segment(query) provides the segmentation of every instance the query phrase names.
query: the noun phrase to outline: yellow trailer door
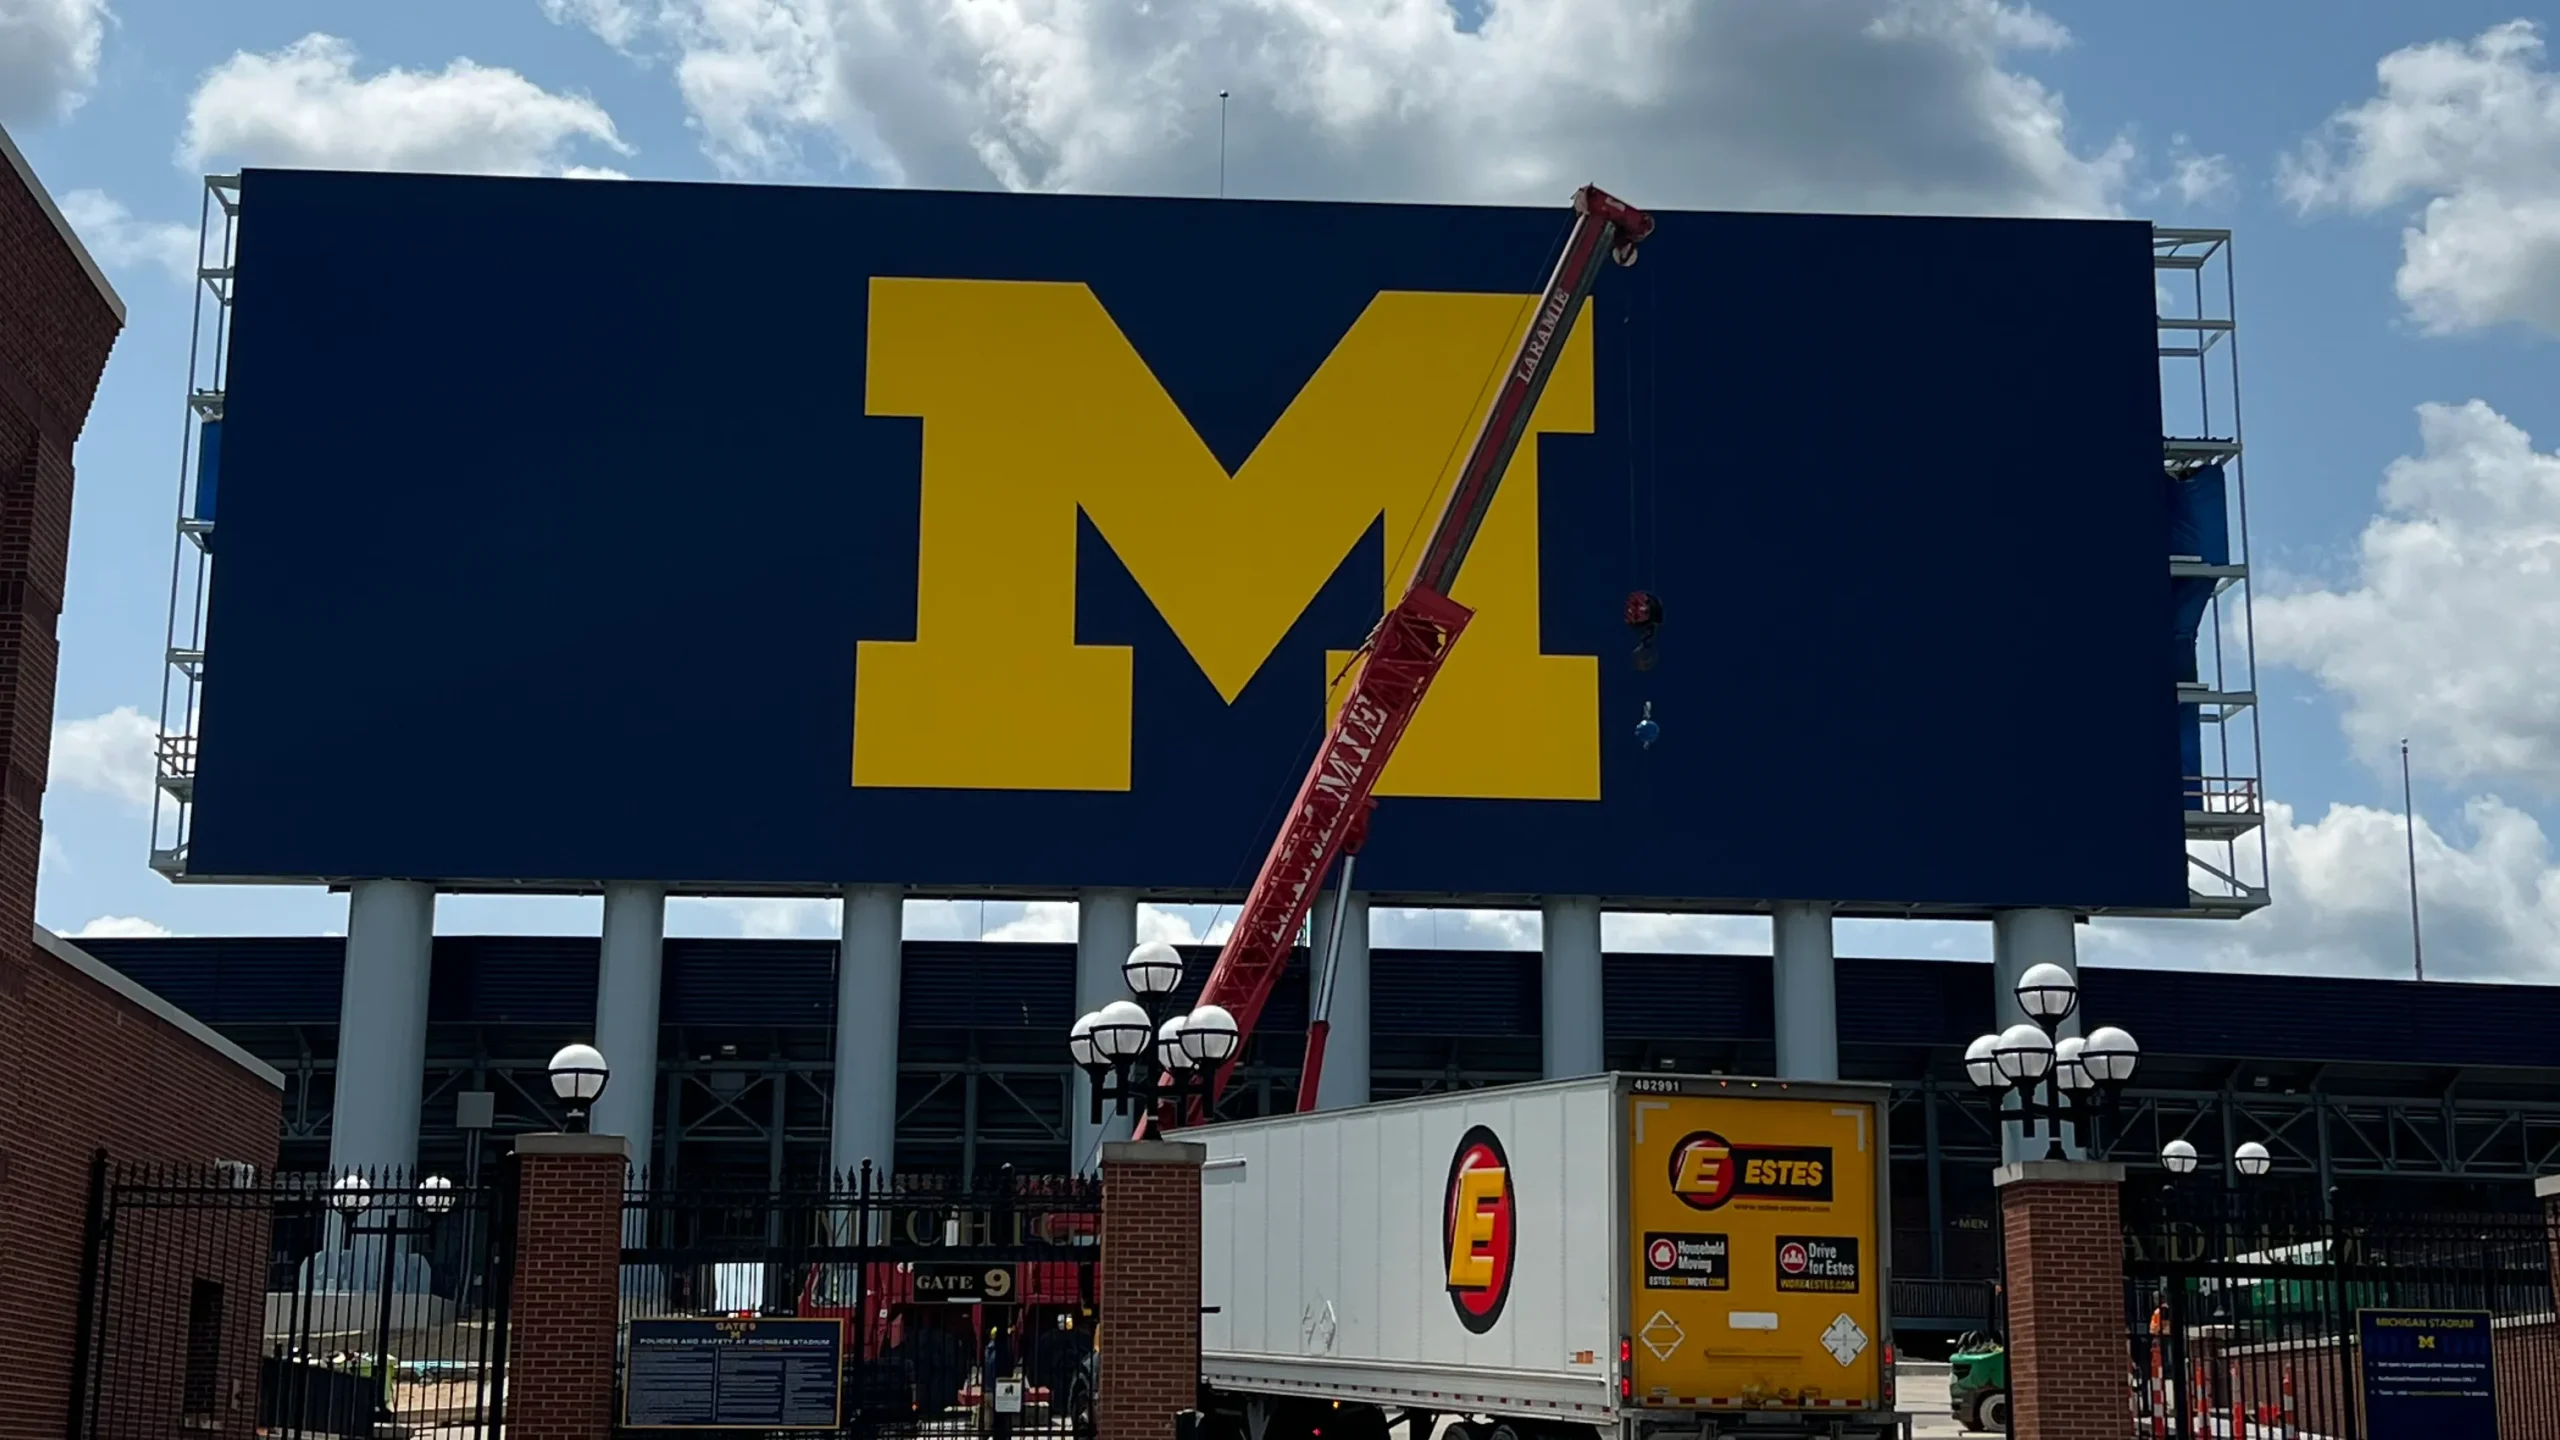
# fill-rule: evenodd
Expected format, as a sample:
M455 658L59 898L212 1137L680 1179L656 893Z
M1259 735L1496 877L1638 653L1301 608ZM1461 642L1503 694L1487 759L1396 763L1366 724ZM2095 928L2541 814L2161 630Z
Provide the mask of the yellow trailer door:
M1813 1099L1796 1087L1712 1093L1717 1081L1635 1078L1625 1103L1632 1401L1641 1407L1851 1410L1883 1408L1885 1269L1879 1188L1884 1154L1880 1104L1854 1092Z

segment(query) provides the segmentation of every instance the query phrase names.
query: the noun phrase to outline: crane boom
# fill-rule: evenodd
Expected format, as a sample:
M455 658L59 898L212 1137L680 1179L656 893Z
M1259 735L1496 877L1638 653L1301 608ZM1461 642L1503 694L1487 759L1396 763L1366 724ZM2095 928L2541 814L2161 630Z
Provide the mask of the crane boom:
M1248 893L1238 918L1207 979L1199 1003L1223 1006L1234 1016L1242 1047L1294 950L1320 883L1363 822L1379 777L1473 612L1449 598L1454 583L1547 383L1554 360L1595 286L1605 260L1633 264L1636 247L1655 228L1652 217L1588 185L1575 193L1576 222L1404 592L1371 634L1358 673ZM1324 1029L1320 1018L1312 1027L1302 1107L1314 1093L1313 1071L1321 1062Z

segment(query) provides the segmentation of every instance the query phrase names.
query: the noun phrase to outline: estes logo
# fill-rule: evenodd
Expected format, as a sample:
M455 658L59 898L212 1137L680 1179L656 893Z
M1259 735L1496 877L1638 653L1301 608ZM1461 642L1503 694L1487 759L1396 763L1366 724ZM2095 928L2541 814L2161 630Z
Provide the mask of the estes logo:
M1737 1145L1710 1131L1698 1131L1685 1136L1672 1150L1668 1175L1674 1195L1694 1210L1714 1210L1738 1198L1828 1202L1833 1196L1832 1153L1830 1147Z
M857 787L1127 792L1132 786L1133 650L1077 641L1078 516L1096 529L1220 698L1232 705L1364 535L1383 521L1389 559L1405 569L1380 576L1385 603L1398 597L1423 547L1400 542L1425 530L1464 452L1450 443L1479 420L1535 296L1387 291L1376 295L1232 475L1203 440L1092 291L1075 283L874 277L870 285L865 412L922 422L917 592L912 638L863 639L856 655L850 783ZM1451 597L1477 613L1377 787L1383 795L1590 801L1599 799L1598 658L1541 650L1537 435L1593 430L1592 346L1589 322L1572 330ZM1305 673L1272 677L1312 707L1352 657L1336 652ZM1239 340L1235 364L1259 363L1250 337Z
M1452 1161L1444 1198L1444 1254L1447 1262L1448 1292L1460 1323L1473 1334L1487 1333L1500 1318L1511 1287L1516 1244L1515 1199L1501 1142L1491 1129L1477 1125L1462 1135Z

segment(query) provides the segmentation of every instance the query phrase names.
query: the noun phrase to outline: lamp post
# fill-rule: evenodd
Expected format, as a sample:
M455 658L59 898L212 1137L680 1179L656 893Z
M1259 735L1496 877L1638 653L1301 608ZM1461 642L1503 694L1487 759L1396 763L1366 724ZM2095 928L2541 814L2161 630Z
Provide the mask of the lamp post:
M437 1174L421 1178L407 1194L391 1193L377 1194L362 1177L348 1175L333 1184L329 1201L345 1222L348 1235L378 1237L383 1251L376 1299L376 1346L373 1353L378 1423L389 1421L391 1393L390 1354L391 1315L396 1288L396 1270L400 1239L430 1236L435 1221L453 1209L457 1199L453 1181ZM382 1217L373 1223L362 1223L369 1211Z
M2195 1146L2183 1138L2169 1140L2162 1147L2158 1158L2175 1183L2192 1175L2199 1169L2200 1156ZM2234 1146L2231 1157L2232 1167L2242 1179L2256 1179L2269 1174L2273 1163L2271 1153L2264 1144L2253 1140Z
M556 1052L548 1064L549 1079L555 1095L569 1107L564 1118L564 1130L570 1133L583 1133L588 1129L590 1108L606 1087L610 1074L609 1065L601 1052L591 1045L580 1043L569 1045Z
M1233 1058L1241 1042L1236 1021L1225 1008L1206 1004L1184 1014L1169 1013L1185 969L1181 954L1170 944L1149 941L1134 948L1121 970L1135 999L1114 1001L1077 1019L1067 1037L1071 1057L1091 1082L1090 1120L1099 1127L1108 1101L1124 1116L1167 1103L1178 1118L1195 1098L1204 1103L1213 1092L1217 1070Z
M2101 1026L2085 1037L2055 1038L2055 1031L2078 1010L2079 996L2075 979L2060 966L2044 963L2030 967L2019 979L2014 991L2027 1020L1998 1033L1980 1036L1968 1046L1964 1062L1969 1080L1989 1098L1998 1117L2032 1128L2039 1120L2046 1125L2046 1160L2066 1159L2064 1129L2071 1131L2071 1144L2094 1149L2101 1120L2112 1117L2139 1060L2139 1047L2128 1032L2115 1026Z

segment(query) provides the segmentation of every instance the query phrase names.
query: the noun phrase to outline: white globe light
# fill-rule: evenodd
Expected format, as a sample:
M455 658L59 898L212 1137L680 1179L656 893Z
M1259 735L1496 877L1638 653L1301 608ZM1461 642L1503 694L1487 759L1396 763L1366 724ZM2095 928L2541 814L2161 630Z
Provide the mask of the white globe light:
M548 1065L550 1082L557 1098L575 1105L583 1105L596 1099L605 1087L610 1072L605 1057L595 1047L585 1044L571 1044L555 1053Z
M1158 1063L1168 1070L1190 1068L1194 1060L1183 1047L1182 1038L1188 1016L1175 1016L1164 1021L1157 1031L1156 1048Z
M1147 999L1171 994L1179 985L1184 972L1184 963L1180 954L1172 945L1162 942L1146 942L1135 947L1123 965L1124 978L1133 994Z
M1103 1064L1093 1032L1098 1019L1097 1013L1089 1012L1078 1019L1070 1029L1069 1046L1073 1062L1079 1067L1091 1069Z
M2054 1066L2056 1082L2063 1090L2075 1092L2089 1089L2093 1084L2093 1077L2082 1061L2086 1042L2078 1037L2066 1037L2054 1045Z
M1239 1030L1232 1014L1224 1007L1211 1004L1198 1007L1188 1016L1182 1034L1182 1045L1192 1060L1202 1065L1215 1066L1233 1057L1240 1044Z
M2187 1175L2194 1172L2199 1163L2197 1150L2191 1143L2183 1139L2173 1139L2162 1147L2160 1158L2165 1168L2175 1175Z
M1965 1067L1968 1078L1976 1086L1987 1090L2001 1088L2004 1083L1996 1059L2000 1038L1997 1034L1986 1034L1975 1039L1965 1051Z
M329 1205L343 1214L352 1216L365 1210L371 1202L371 1186L363 1176L350 1174L341 1177L330 1186Z
M2267 1148L2261 1142L2247 1141L2236 1147L2233 1156L2236 1167L2242 1175L2251 1177L2264 1176L2272 1168L2272 1158Z
M430 1214L440 1214L452 1210L457 1200L454 1182L450 1178L431 1174L420 1181L416 1201L418 1208Z
M2013 1084L2022 1084L2040 1079L2051 1069L2054 1059L2053 1042L2039 1027L2031 1023L2022 1022L2009 1028L2000 1035L1995 1055L2000 1074Z
M2099 1085L2123 1085L2132 1079L2139 1057L2139 1047L2128 1031L2112 1026L2101 1026L2089 1034L2082 1058L2092 1081Z
M1133 1001L1122 1000L1110 1003L1095 1014L1095 1023L1090 1033L1098 1054L1107 1063L1118 1064L1137 1058L1153 1040L1154 1030L1144 1010Z
M2014 991L2024 1013L2030 1017L2057 1022L2066 1017L2077 1007L2078 987L2071 974L2061 966L2047 962L2029 967L2019 978Z

